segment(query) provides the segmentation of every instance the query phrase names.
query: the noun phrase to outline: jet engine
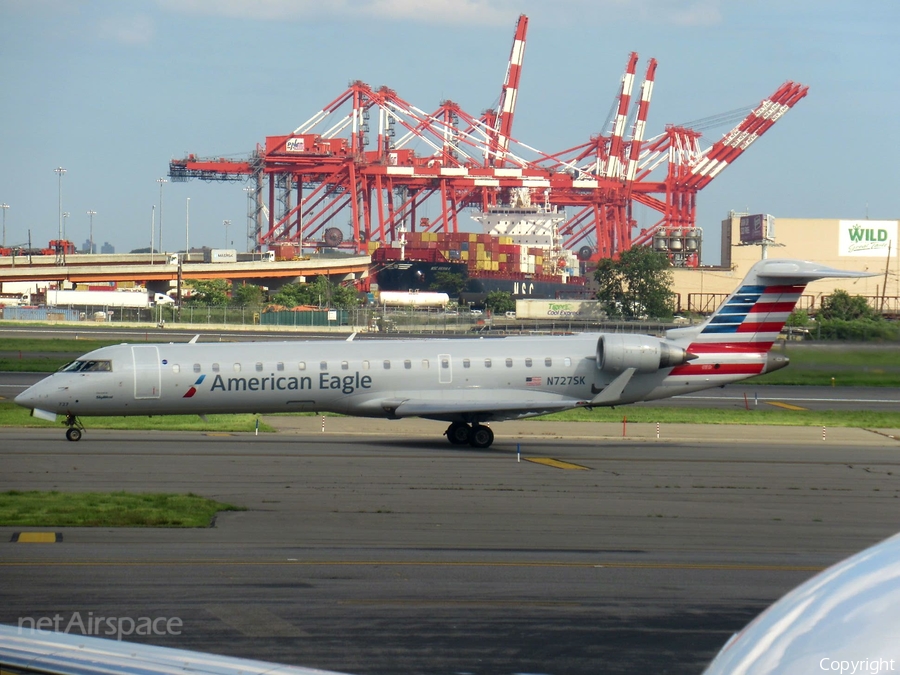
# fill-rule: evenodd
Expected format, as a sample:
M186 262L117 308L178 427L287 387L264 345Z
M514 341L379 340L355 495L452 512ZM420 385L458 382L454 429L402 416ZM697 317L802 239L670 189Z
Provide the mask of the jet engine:
M597 365L600 370L613 373L621 372L629 368L635 368L637 373L649 373L662 369L684 364L697 357L674 343L649 336L625 334L606 334L599 338L597 346Z

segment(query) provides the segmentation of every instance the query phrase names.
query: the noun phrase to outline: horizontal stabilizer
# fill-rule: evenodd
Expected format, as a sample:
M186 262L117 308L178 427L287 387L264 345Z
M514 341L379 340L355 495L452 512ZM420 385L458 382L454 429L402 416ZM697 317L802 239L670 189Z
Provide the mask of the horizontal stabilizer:
M826 278L860 278L873 276L877 273L851 271L834 268L818 263L807 261L788 259L766 259L755 264L751 270L745 283L792 283L803 284ZM755 273L756 281L750 279Z

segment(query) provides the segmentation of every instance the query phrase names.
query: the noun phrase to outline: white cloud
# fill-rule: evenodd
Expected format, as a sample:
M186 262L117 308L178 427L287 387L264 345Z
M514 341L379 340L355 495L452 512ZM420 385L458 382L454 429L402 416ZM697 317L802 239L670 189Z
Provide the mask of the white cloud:
M269 21L274 20L296 20L328 17L363 20L374 18L392 19L434 24L502 24L514 22L517 13L513 0L328 0L324 3L320 0L157 0L160 7L168 11L188 14Z
M660 8L665 16L671 23L682 26L709 26L723 22L718 0L700 0L690 3L685 6L664 6Z
M155 35L155 25L152 19L144 14L125 17L110 17L100 21L97 28L100 37L127 45L141 45L150 43Z
M509 3L493 2L486 0L371 0L364 11L374 16L403 19L432 23L460 23L476 25L513 23L517 14Z
M722 14L720 8L721 0L635 0L635 3L627 3L619 6L625 8L627 13L630 4L635 11L635 17L641 20L684 27L716 25L722 22Z

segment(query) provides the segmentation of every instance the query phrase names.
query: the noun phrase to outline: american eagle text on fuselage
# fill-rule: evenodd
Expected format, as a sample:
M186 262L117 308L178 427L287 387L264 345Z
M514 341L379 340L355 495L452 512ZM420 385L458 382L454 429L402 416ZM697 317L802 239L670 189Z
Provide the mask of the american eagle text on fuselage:
M220 374L216 374L209 391L260 391L309 390L313 389L313 378L309 376L277 376L273 372L267 377L224 377ZM370 389L372 385L372 377L367 375L361 375L358 371L351 375L340 376L331 374L327 371L319 374L318 381L318 390L339 390L344 394L352 394L359 389Z

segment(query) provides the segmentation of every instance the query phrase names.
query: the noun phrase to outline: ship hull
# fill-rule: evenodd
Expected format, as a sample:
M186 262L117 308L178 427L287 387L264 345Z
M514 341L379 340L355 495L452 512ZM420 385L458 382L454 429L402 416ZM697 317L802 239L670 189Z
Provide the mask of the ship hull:
M490 292L499 291L508 293L515 299L583 299L589 297L589 292L583 284L567 283L561 279L557 281L528 275L505 274L479 275L477 271L470 271L465 263L443 262L439 263L416 261L395 261L387 264L375 274L379 290L404 292L415 291L441 292L458 299L460 303L481 306Z

